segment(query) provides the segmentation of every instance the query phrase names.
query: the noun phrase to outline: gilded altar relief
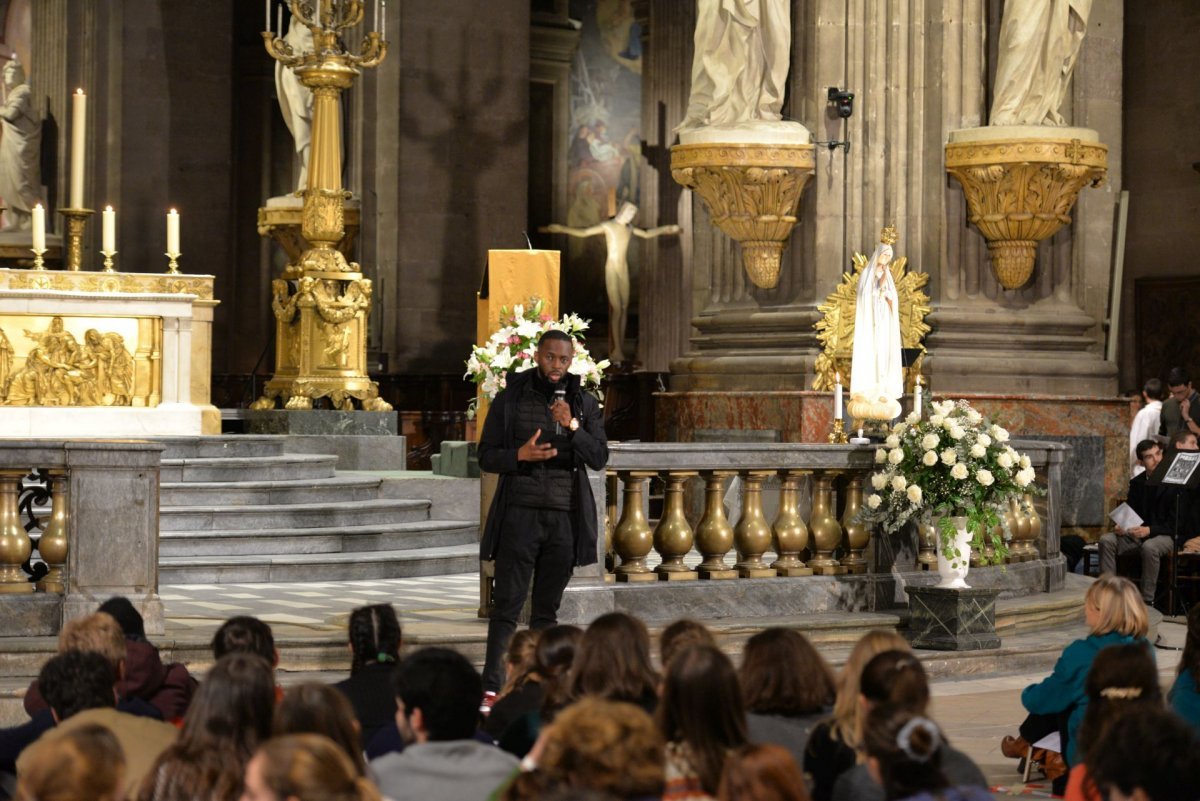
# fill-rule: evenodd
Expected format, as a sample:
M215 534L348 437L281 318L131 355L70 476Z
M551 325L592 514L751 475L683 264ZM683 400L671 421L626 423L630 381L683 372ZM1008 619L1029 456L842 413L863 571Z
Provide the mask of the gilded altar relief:
M833 390L839 373L844 384L848 383L851 371L856 309L856 290L860 275L870 257L860 253L854 253L852 271L843 273L842 281L818 309L823 315L814 325L823 350L814 363L813 390ZM907 271L907 257L897 257L889 264L898 295L901 344L904 349L915 348L920 352L913 364L906 369L905 389L911 391L911 376L919 375L925 354L924 337L931 329L924 319L930 311L930 297L922 290L929 280L929 273Z
M66 407L93 406L157 406L161 399L161 352L162 324L160 319L147 317L95 317L64 315L0 314L0 405Z

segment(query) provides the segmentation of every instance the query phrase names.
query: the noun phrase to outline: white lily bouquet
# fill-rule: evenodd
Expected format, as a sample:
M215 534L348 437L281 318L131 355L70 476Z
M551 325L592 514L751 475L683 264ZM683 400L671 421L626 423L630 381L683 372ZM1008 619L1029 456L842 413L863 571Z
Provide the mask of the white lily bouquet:
M937 523L942 552L948 561L960 557L954 544L956 529L951 517L964 516L972 539L972 551L982 552L985 538L995 547L995 563L1001 563L1008 552L1005 539L1011 538L1003 512L1010 500L1035 491L1035 473L1028 456L1019 453L1007 443L1010 432L983 417L964 400L931 402L932 415L924 420L917 411L896 424L875 457L880 470L871 476L872 493L867 497L859 520L879 526L887 533L895 532L912 519L930 515L941 518Z
M541 335L547 330L560 330L570 335L574 341L574 357L568 372L580 376L583 388L602 400L600 386L604 370L610 365L608 360L595 362L585 346L583 335L590 323L574 314L567 314L556 320L545 311L545 302L539 298L531 298L528 305L516 304L511 311L505 306L500 312L501 328L492 335L484 346L473 346L471 356L466 362L467 371L464 377L479 386L484 397L490 402L506 385L506 377L509 372L521 372L535 367L533 356ZM474 419L476 399L472 399L468 411L468 417Z

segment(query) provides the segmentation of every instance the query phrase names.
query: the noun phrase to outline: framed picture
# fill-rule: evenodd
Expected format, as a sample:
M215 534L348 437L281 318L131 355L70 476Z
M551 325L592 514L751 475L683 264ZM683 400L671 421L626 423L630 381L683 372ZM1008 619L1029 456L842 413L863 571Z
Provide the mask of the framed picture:
M1162 480L1163 484L1182 485L1187 484L1200 464L1200 452L1192 451L1190 452L1178 452L1173 462Z

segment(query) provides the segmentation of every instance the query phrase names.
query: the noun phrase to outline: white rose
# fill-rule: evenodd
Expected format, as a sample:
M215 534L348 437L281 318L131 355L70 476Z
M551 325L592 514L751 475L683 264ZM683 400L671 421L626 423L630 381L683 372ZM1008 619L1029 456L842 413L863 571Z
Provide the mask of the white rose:
M894 434L888 436L885 441L885 447L893 449L899 447L899 438Z
M947 417L942 421L942 427L949 432L953 430L958 427L957 422L951 418Z
M1002 452L997 458L997 462L1002 468L1009 469L1013 466L1013 461L1007 452Z
M898 448L895 448L888 453L888 460L891 464L898 465L904 460L904 453L902 449Z
M952 439L959 440L965 436L965 430L956 423L949 427L949 433Z
M867 505L872 510L878 509L882 502L882 498L877 494L871 494L867 499Z
M920 504L922 499L922 491L920 486L914 484L908 487L907 492L908 499L914 504Z
M893 433L900 434L904 432L907 428L907 424L903 421L898 421L893 425L892 430Z
M971 457L978 459L983 458L986 454L986 449L983 445L976 443L971 447L970 452Z
M956 479L961 480L966 479L968 475L968 470L965 464L961 463L956 463L951 470L951 476Z
M992 427L992 434L996 441L1002 443L1008 441L1010 435L1008 431L998 426L994 425Z
M922 447L927 450L931 450L936 448L940 441L940 439L936 433L929 433L924 436L921 442Z
M944 416L949 414L953 409L953 401L935 401L931 403L931 405L938 415Z
M976 472L975 477L979 484L985 487L990 486L994 483L994 478L991 472L986 469L981 469Z
M882 463L886 461L887 453L884 449L880 448L876 450L875 457L875 463Z
M1027 455L1021 455L1019 461L1020 467L1023 469L1029 469L1031 466L1031 461Z
M1015 476L1015 480L1019 487L1025 488L1035 480L1035 472L1031 467L1020 470Z
M887 478L886 474L880 473L876 473L871 476L871 481L872 487L876 490L882 490L887 484Z
M943 416L939 414L935 414L930 417L929 422L933 427L939 427L943 424L944 420Z
M941 461L948 466L954 465L957 461L957 452L952 448L947 448L941 452Z
M934 466L938 461L938 454L932 450L927 450L923 456L922 461L925 466Z
M904 476L898 475L892 478L891 485L893 490L897 492L901 492L905 490L907 486L907 482Z
M986 434L981 433L977 438L977 442L985 448L992 444L992 439Z
M973 425L978 425L982 420L982 415L977 411L973 409L969 409L966 415L969 422Z
M920 415L918 411L913 411L905 418L905 422L910 425L916 425L920 420Z

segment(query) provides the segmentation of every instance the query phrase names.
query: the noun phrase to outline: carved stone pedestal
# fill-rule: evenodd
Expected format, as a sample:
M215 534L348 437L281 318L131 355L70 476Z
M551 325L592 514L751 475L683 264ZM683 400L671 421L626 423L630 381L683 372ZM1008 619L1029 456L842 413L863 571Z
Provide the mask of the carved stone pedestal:
M962 651L998 648L1001 642L995 632L995 606L1000 590L983 588L953 589L910 586L904 588L909 597L911 616L909 626L909 640L915 648Z

